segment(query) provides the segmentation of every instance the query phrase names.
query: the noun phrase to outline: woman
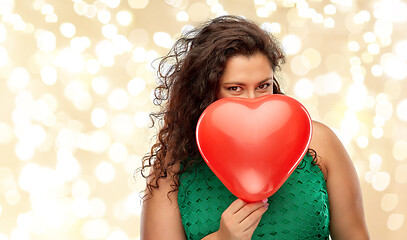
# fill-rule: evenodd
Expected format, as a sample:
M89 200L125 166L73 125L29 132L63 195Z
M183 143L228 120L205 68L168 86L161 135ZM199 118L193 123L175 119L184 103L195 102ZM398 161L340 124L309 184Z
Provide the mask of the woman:
M231 97L255 98L270 94L282 94L275 73L285 61L285 57L277 41L253 23L240 17L232 16L222 16L211 21L187 34L176 42L170 54L163 58L159 66L158 72L161 83L156 89L157 104L165 103L160 113L153 115L163 123L157 137L157 142L143 161L142 173L147 179L147 186L141 219L141 239L149 240L172 239L328 239L329 233L333 239L369 239L364 217L361 193L356 173L351 160L339 140L330 129L321 123L313 121L313 135L308 152L298 167L277 192L267 200L255 203L247 203L233 196L220 182L205 164L199 154L195 140L195 130L198 119L205 108L217 99ZM146 168L150 168L150 173L145 173Z

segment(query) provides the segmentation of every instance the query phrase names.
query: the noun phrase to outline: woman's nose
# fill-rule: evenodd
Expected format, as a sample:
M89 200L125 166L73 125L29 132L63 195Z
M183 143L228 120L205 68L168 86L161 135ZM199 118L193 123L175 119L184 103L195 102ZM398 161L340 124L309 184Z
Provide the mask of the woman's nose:
M248 99L252 99L256 98L256 93L253 91L248 91L247 96Z

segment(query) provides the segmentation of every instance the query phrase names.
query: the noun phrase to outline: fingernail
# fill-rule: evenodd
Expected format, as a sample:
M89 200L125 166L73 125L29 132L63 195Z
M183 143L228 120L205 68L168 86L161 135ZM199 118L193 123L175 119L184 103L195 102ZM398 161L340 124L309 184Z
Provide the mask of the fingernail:
M265 203L263 206L267 208L269 205L268 203Z
M263 199L262 201L263 203L267 203L268 201L267 197L266 199Z

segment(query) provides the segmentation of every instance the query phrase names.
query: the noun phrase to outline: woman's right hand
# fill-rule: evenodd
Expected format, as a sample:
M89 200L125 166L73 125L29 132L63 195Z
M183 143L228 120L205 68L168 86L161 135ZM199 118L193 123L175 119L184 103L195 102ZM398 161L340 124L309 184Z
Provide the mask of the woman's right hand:
M251 239L254 231L257 227L260 221L262 216L266 211L268 207L268 203L262 202L251 203L247 203L240 199L237 199L225 210L221 216L220 226L219 230L215 233L216 239L223 240L247 240Z

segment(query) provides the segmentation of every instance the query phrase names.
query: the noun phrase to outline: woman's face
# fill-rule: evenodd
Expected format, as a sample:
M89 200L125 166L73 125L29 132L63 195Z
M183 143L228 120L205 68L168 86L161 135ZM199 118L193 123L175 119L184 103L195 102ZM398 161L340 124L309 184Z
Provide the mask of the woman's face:
M266 95L273 94L273 71L267 57L261 53L257 53L247 57L242 55L238 55L230 58L227 62L223 74L220 79L220 83L219 98L232 97L239 97L251 99Z

